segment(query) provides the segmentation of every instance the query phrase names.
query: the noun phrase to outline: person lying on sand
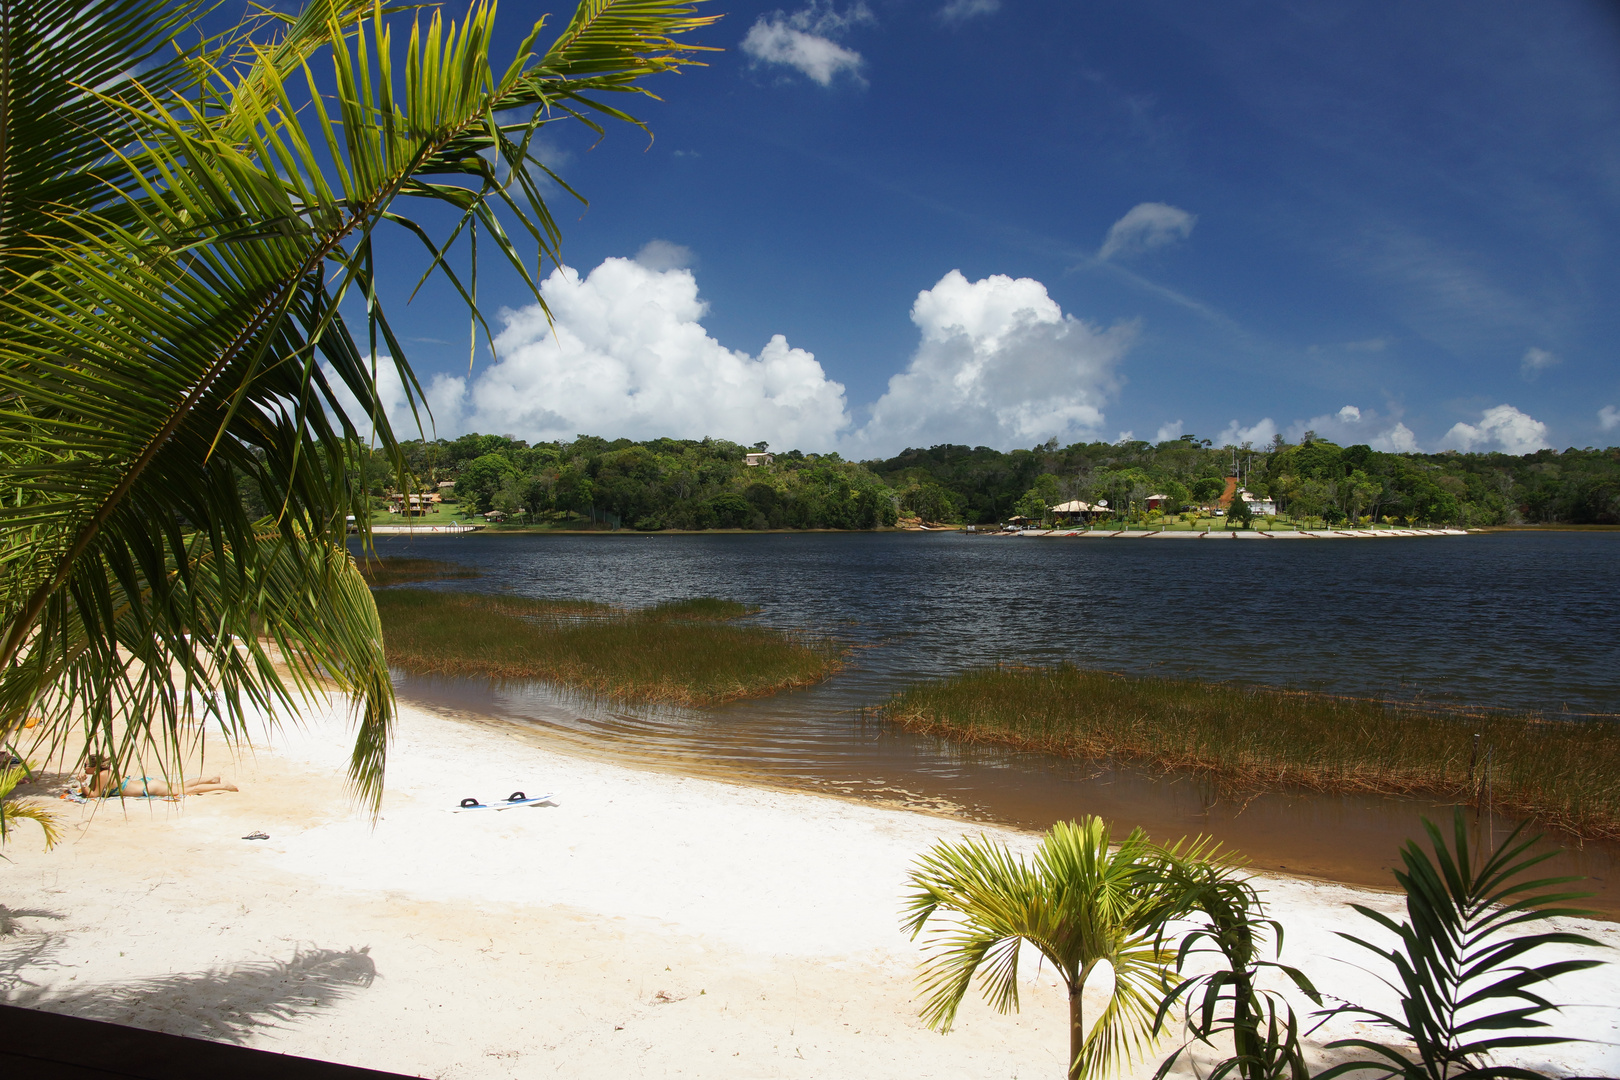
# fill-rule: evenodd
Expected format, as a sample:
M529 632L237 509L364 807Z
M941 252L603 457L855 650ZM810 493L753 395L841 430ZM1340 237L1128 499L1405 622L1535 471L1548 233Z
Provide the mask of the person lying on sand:
M239 787L221 782L221 777L188 780L178 788L161 779L144 777L119 780L107 759L99 755L92 755L87 759L85 767L73 776L78 792L88 798L111 797L161 797L208 793L216 791L238 791Z

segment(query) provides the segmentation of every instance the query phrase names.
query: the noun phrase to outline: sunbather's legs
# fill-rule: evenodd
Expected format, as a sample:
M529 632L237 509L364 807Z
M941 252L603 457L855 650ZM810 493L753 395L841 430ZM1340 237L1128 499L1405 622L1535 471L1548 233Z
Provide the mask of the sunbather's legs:
M183 794L200 794L218 791L239 791L235 785L222 783L219 776L209 778L186 781L183 790L179 790L160 779L145 779L135 778L125 781L121 793L126 797L138 797L143 795L154 797L165 797Z

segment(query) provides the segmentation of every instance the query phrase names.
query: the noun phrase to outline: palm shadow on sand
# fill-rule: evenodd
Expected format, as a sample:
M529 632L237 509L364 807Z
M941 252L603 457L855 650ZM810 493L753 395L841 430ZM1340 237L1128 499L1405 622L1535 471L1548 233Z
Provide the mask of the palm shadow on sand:
M58 966L54 955L64 940L60 934L24 928L19 919L61 919L58 913L38 910L13 910L0 905L0 1003L220 1042L243 1044L257 1031L281 1028L310 1013L338 1004L358 990L369 987L378 976L368 948L298 948L289 959L244 961L199 972L173 974L125 983L103 983L63 989L60 980L44 986L30 978Z

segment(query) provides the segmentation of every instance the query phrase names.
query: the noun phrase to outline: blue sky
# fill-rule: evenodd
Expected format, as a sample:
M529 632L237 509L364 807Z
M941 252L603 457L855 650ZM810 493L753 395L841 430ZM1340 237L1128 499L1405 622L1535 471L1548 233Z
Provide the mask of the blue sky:
M1010 446L1130 435L1263 442L1305 430L1389 449L1527 449L1620 444L1620 7L1595 3L1033 3L1016 0L889 0L780 6L736 1L703 5L727 16L701 39L722 49L703 67L652 84L664 100L638 106L657 138L620 126L594 147L583 128L547 127L548 161L591 201L587 211L558 193L570 278L547 285L558 319L555 341L513 277L489 261L480 288L491 310L513 309L496 361L482 348L469 378L466 319L445 289L402 303L420 259L404 241L390 242L401 271L392 310L433 399L439 434L492 429L526 437L706 435L866 456L942 441ZM508 1L501 10L514 35L549 8Z

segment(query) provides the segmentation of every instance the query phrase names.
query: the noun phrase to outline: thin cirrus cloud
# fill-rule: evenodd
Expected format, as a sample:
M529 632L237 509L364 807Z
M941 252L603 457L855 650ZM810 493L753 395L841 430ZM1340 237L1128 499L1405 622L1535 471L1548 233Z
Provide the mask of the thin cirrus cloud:
M855 25L876 20L864 3L858 2L841 13L831 4L813 0L805 9L789 14L779 10L769 15L761 15L752 26L741 44L742 51L757 65L774 65L792 68L824 87L829 85L843 72L860 84L863 56L833 40Z
M1521 374L1527 381L1531 381L1538 377L1543 371L1560 363L1560 358L1547 350L1536 347L1527 349L1521 360Z
M1103 261L1138 254L1189 238L1197 220L1197 216L1179 208L1164 203L1144 202L1135 206L1111 226L1096 258Z
M940 17L949 23L961 23L976 17L994 14L1000 10L1002 0L950 0L940 10Z
M870 422L857 429L841 383L829 379L814 355L776 335L755 355L722 346L701 324L707 309L691 269L666 263L691 259L678 245L655 241L633 259L609 258L585 276L570 268L555 271L541 284L551 320L536 305L504 313L505 327L495 340L498 359L471 378L438 374L425 390L437 438L472 432L507 434L533 442L571 439L580 433L637 439L721 437L744 443L766 440L775 446L870 457L945 441L1011 448L1056 437L1064 441L1098 437L1105 403L1121 382L1115 372L1137 333L1133 323L1097 328L1063 312L1039 281L995 276L972 282L955 270L918 295L910 314L920 337L908 364L870 409ZM416 434L405 397L389 364L379 370L379 390L390 419L403 437Z
M1549 447L1547 425L1505 403L1484 410L1478 423L1459 422L1453 426L1441 440L1441 447L1465 452L1494 450L1513 455L1524 455Z

